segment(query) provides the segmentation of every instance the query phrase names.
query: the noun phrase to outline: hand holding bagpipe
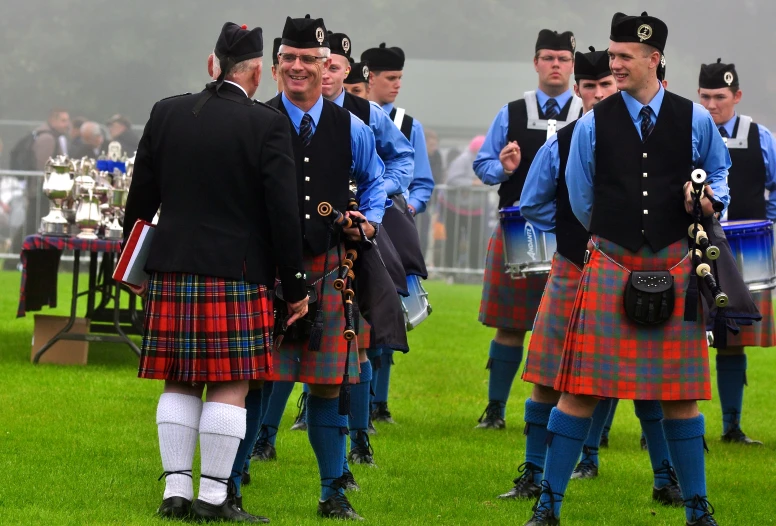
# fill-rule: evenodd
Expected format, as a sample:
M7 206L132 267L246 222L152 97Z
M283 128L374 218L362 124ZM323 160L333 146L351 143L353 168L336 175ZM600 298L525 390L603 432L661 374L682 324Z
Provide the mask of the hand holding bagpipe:
M327 202L321 202L318 206L318 212L320 216L331 220L333 224L341 228L346 237L353 241L359 241L368 243L375 233L375 229L359 211L350 209L344 213L335 209Z

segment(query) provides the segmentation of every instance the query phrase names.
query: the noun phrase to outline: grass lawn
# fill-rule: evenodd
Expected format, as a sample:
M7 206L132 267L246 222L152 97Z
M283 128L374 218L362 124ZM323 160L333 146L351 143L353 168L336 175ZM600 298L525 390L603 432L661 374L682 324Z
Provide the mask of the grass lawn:
M0 524L162 524L154 515L163 491L155 421L155 408L162 384L136 379L137 360L127 346L91 343L88 367L32 366L29 361L33 316L15 319L20 275L14 271L0 273ZM352 467L362 491L351 496L355 509L375 525L523 524L529 516L532 502L500 502L495 496L510 488L524 453L522 409L530 387L517 379L507 410L508 428L502 432L473 430L487 399L486 355L492 332L476 323L480 289L476 286L428 283L434 314L411 335L412 353L396 357L390 403L397 425L382 425L373 440L378 469ZM721 526L776 524L776 454L776 401L771 398L776 384L776 354L771 350L751 349L743 426L748 435L766 442L764 448L754 449L720 444L720 412L717 401L701 403L707 422L709 496ZM647 455L638 448L640 431L630 402L622 402L618 411L608 450L602 450L601 476L593 481L571 481L563 512L564 525L684 525L684 512L651 504L651 472ZM252 465L252 483L243 490L246 509L270 517L273 524L325 524L315 514L319 483L316 463L305 434L287 431L296 413L294 392L278 436L278 462ZM65 315L70 296L68 274L60 274L59 307L42 313Z

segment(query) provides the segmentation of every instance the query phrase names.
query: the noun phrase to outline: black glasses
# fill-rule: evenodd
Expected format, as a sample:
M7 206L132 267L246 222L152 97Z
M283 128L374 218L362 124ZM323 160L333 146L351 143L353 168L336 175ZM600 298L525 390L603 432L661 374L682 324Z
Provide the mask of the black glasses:
M316 64L318 60L326 60L326 57L309 55L298 55L291 53L279 53L278 55L280 60L285 63L290 64L295 63L298 58L303 64L310 65Z

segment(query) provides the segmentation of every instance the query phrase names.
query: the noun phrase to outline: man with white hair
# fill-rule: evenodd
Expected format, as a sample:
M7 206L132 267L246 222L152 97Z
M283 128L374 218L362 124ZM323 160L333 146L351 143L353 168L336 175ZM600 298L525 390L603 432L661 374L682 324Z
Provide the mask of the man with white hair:
M75 159L79 159L85 156L92 158L96 158L100 155L104 141L104 137L100 126L97 122L87 121L82 124L80 128L80 144L74 146L70 156Z

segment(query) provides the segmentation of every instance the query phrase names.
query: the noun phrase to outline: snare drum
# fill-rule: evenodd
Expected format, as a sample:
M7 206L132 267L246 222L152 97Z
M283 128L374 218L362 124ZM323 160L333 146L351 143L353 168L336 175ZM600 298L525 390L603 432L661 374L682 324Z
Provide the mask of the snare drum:
M407 278L407 285L410 295L407 297L401 297L402 307L404 313L407 331L409 331L417 327L420 323L424 321L432 311L432 309L428 301L428 294L422 285L421 278L416 275L409 275Z
M772 289L776 287L776 262L774 258L774 238L773 225L772 221L754 220L721 221L721 224L736 261L737 266L749 290L753 292Z
M529 275L548 273L551 267L552 259L557 247L555 234L538 230L521 215L519 206L500 208L499 213L502 232L504 237L504 247L507 271L514 279L523 278Z

